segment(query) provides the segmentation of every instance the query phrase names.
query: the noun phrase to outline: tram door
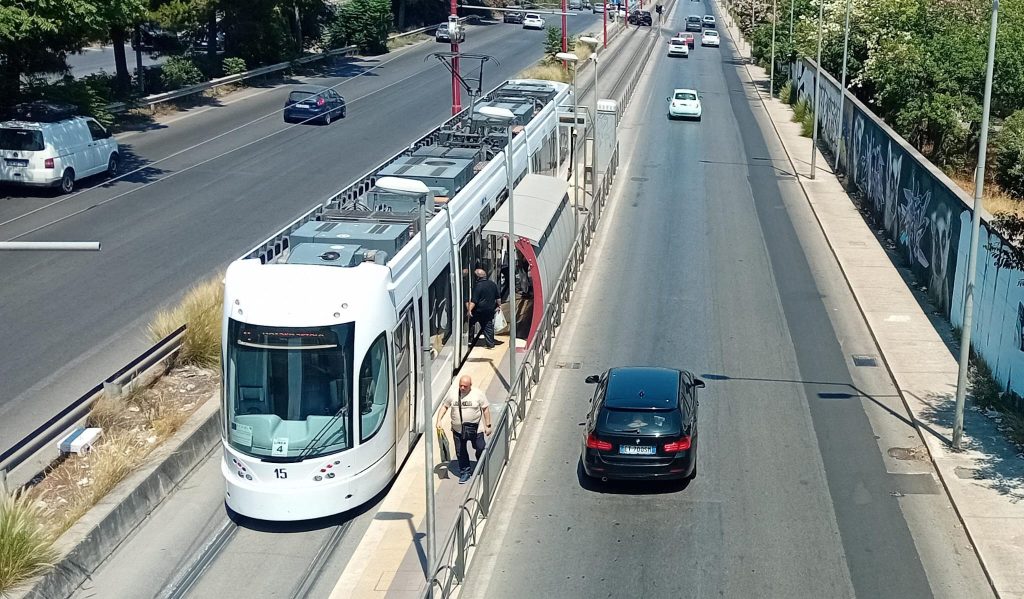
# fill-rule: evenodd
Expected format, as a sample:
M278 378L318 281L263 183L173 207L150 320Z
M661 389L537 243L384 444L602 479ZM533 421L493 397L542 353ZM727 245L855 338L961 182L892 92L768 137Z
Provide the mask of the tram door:
M414 312L411 303L402 313L392 336L394 349L395 381L395 430L397 467L401 465L411 448L415 436L411 433L415 431L415 398L416 394L415 339Z

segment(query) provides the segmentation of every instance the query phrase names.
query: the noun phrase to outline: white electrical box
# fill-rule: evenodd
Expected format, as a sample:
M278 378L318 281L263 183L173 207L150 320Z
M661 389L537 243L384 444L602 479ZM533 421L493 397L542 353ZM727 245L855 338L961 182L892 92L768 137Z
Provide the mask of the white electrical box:
M80 455L90 452L94 443L99 439L102 434L102 428L89 428L79 427L70 433L59 442L58 449L63 453L74 453Z

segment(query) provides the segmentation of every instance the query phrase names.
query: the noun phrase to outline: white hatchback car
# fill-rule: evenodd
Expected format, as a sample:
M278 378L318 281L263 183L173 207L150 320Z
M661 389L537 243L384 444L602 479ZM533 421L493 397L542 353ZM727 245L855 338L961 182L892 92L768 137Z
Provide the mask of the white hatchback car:
M536 13L527 13L522 24L524 29L544 29L545 25L545 21Z
M105 173L112 177L117 175L119 168L119 147L111 133L91 117L74 116L72 112L64 109L51 111L41 109L33 113L33 120L14 120L0 123L0 183L47 187L57 186L64 194L74 191L76 181L91 176Z
M714 30L704 30L701 37L701 46L708 46L719 47L720 43L720 40L718 32Z
M672 96L666 99L669 101L668 114L669 119L682 118L688 118L701 120L702 114L702 108L698 92L692 89L679 88L674 90Z
M681 37L674 37L669 41L668 54L669 57L678 56L689 57L689 47L687 41Z

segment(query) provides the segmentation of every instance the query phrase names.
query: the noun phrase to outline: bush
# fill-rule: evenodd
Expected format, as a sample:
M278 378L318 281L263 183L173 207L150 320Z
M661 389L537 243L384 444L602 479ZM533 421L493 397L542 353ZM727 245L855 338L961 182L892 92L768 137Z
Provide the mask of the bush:
M56 557L56 553L52 547L53 538L47 528L43 512L30 497L23 495L16 496L3 494L0 498L0 596L14 591L27 581L51 568Z
M794 95L795 90L793 84L791 80L787 80L782 86L779 93L779 97L781 101L787 104L791 105Z
M811 137L813 136L815 120L815 114L813 110L808 107L805 112L801 121L801 135L807 137Z
M794 106L792 121L795 122L803 122L805 116L808 111L810 111L810 103L806 98L802 98Z
M237 57L232 57L223 59L222 68L225 76L238 74L246 72L248 70L244 59Z
M218 276L193 287L188 292L177 307L158 313L149 327L150 337L155 342L167 336L183 324L187 324L186 332L176 360L178 365L193 365L203 367L214 367L220 364L221 325L223 298L223 289L222 276Z
M390 0L353 0L340 8L327 26L327 42L330 48L337 48L353 45L357 46L361 52L371 54L381 54L387 52L388 33L393 20Z
M163 66L161 72L161 80L165 88L169 90L174 90L197 84L203 81L203 74L193 61L187 58L179 57L170 57Z
M77 80L68 75L56 82L48 82L41 78L31 78L22 93L26 102L39 99L71 104L77 107L80 113L91 116L108 128L114 121L113 115L106 110L106 106L113 101L113 86L114 76L104 73L87 76Z
M995 163L995 178L998 184L1012 196L1019 199L1024 197L1024 110L1018 110L1005 120L1003 127L996 138Z

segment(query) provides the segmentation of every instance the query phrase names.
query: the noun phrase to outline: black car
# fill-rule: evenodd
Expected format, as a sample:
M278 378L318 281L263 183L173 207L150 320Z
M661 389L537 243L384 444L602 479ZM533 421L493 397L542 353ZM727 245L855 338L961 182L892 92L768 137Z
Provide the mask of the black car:
M585 382L597 384L584 435L581 461L584 473L589 477L603 479L691 479L696 476L697 423L697 389L704 388L705 383L688 371L666 368L644 367L619 367L587 378Z
M644 26L653 26L652 14L648 11L644 11L636 10L631 13L627 19L629 24Z
M702 17L695 15L691 15L687 17L686 27L685 25L685 31L693 31L700 32L703 30L703 26Z
M506 11L503 18L504 23L522 24L524 19L525 13L520 11Z
M344 98L332 89L319 86L304 86L294 89L290 92L283 111L284 122L308 122L314 120L320 121L327 126L335 117L343 119L346 115L346 106Z

